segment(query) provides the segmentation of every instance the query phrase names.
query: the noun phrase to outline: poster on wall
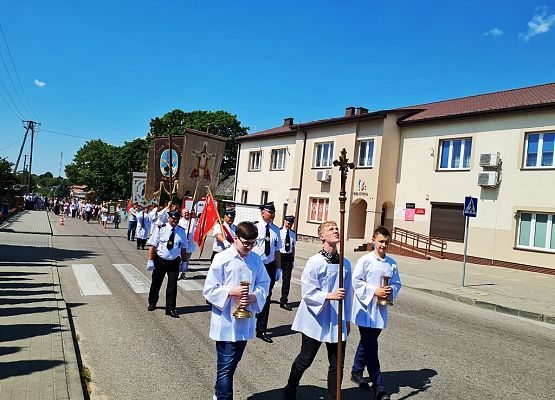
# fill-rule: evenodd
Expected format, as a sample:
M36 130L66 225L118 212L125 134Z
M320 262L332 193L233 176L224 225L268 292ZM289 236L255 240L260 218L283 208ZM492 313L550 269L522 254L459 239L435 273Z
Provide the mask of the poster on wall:
M406 203L405 216L405 221L414 221L415 209L415 203Z

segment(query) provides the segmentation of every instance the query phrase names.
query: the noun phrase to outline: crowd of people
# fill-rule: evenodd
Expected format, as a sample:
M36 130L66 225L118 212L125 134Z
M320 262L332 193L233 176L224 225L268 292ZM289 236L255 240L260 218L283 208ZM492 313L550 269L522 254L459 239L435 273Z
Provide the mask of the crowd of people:
M389 400L381 372L378 354L378 337L387 324L387 302L395 299L401 287L397 264L386 252L391 236L387 228L379 227L373 233L373 250L359 259L353 269L349 260L344 259L343 287L339 287L339 249L340 233L336 222L328 221L319 225L318 236L322 243L322 250L308 259L301 278L301 298L291 329L301 333L301 350L292 363L286 385L282 392L282 400L295 400L298 387L305 371L313 362L321 345L325 342L329 363L327 378L327 399L336 399L338 371L342 375L342 362L338 365L339 322L342 324L341 339L344 349L351 327L351 321L358 326L360 337L351 371L351 380L364 390L373 390L377 400ZM233 399L233 376L245 350L247 342L255 336L270 345L274 341L267 332L272 292L276 281L283 280L279 302L281 309L293 311L289 298L291 278L295 263L296 232L291 229L295 221L294 216L285 216L281 228L274 224L275 205L271 202L261 206L260 221L234 224L236 212L234 207L226 209L222 220L218 221L212 230L213 240L211 263L202 293L211 307L210 338L216 342L217 361L214 399ZM191 255L196 249L193 238L197 222L195 213L170 202L164 205L152 204L142 207L135 203L125 211L118 206L109 214L108 204L64 199L44 202L53 212L86 221L98 221L105 229L110 215L118 229L120 220L127 217L127 240L135 242L137 250L148 249L147 270L152 272L152 281L148 297L148 311L156 311L163 279L167 276L165 314L173 318L179 318L176 306L178 280L185 279ZM246 310L250 318L242 318L237 309ZM363 376L364 368L368 371L371 386ZM342 321L338 321L340 303L343 308ZM385 284L383 276L389 277Z
M318 236L322 243L322 250L308 259L301 278L301 299L291 328L301 333L301 350L292 363L286 385L281 392L283 400L295 400L299 384L305 371L312 364L321 345L325 342L329 363L327 378L327 399L336 399L337 373L343 374L343 363L338 364L339 323L343 324L341 340L344 348L351 328L351 321L358 326L360 337L351 371L351 380L364 390L373 390L376 400L390 399L383 381L378 354L378 337L387 324L387 304L395 299L401 287L396 261L386 254L391 235L385 227L378 227L373 234L373 250L359 259L353 269L348 259L344 259L343 287L339 287L339 251L340 233L336 222L326 221L318 227ZM272 292L275 282L283 279L280 301L280 308L292 311L289 301L290 281L295 262L296 234L291 228L294 223L294 216L285 216L281 229L274 224L275 208L272 202L262 205L260 221L234 224L235 208L226 209L223 220L218 222L213 229L213 252L203 291L207 303L211 305L210 338L216 342L216 380L213 399L228 400L233 398L233 377L249 340L256 337L267 343L274 343L267 331ZM143 208L135 207L129 212L127 240L137 241L137 250L149 245L146 268L153 273L147 310L155 312L163 279L168 275L165 310L167 316L180 318L176 309L177 281L186 277L190 255L195 250L192 238L196 221L193 214L170 203L163 208L155 205ZM363 375L364 368L368 371L371 387ZM343 307L342 320L338 322L339 306Z

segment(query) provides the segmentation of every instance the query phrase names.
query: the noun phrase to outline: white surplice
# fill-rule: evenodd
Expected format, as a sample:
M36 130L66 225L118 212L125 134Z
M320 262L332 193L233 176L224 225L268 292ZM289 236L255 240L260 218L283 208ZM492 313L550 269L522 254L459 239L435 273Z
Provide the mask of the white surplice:
M396 262L391 257L387 256L383 259L379 258L374 252L370 252L359 259L354 268L353 273L353 287L354 295L352 320L357 325L365 327L384 329L387 325L387 320L388 306L382 306L377 303L378 299L375 295L375 290L382 285L382 276L387 275L392 276L389 284L392 288L392 297L394 301L401 288L401 283Z
M203 293L204 297L212 304L212 308L209 338L218 341L228 341L232 342L253 339L256 323L255 314L260 312L264 306L269 290L270 280L263 263L259 256L252 251L244 258L240 256L235 247L231 247L215 255L206 278ZM246 319L237 319L232 315L238 304L238 297L229 295L230 290L239 285L242 280L250 281L249 292L256 296L256 301L245 308L253 313L253 317Z
M338 301L326 299L327 294L336 290L339 282L339 264L328 264L324 256L318 253L310 258L304 268L301 280L301 294L302 298L292 326L292 330L299 331L316 340L323 342L336 343L338 336ZM344 268L343 277L346 294L344 302L342 340L346 341L347 335L346 322L350 321L351 313L352 290L351 281L351 265L348 259L344 259Z

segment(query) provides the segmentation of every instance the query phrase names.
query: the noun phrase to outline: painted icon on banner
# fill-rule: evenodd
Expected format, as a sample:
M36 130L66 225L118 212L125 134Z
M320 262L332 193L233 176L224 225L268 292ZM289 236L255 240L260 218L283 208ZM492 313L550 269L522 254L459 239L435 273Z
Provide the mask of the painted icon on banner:
M171 167L170 164L170 150L166 148L162 153L160 157L160 168L161 172L164 177L174 177L177 173L179 162L178 156L177 152L173 149L171 151Z

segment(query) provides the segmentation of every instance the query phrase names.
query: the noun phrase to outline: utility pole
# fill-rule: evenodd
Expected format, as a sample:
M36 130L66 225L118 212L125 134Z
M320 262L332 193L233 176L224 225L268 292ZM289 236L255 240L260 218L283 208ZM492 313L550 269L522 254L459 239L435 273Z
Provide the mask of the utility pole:
M25 154L24 157L23 171L22 180L21 184L23 184L28 181L28 177L26 173L27 171L27 154Z
M62 160L63 158L63 152L61 152L60 158L59 173L59 177L61 177Z
M33 158L33 148L34 142L35 126L38 125L40 126L41 124L34 121L22 121L27 124L26 130L27 129L26 135L29 130L31 130L31 140L30 157L28 174L28 188L27 193L30 193L31 185L32 162Z

